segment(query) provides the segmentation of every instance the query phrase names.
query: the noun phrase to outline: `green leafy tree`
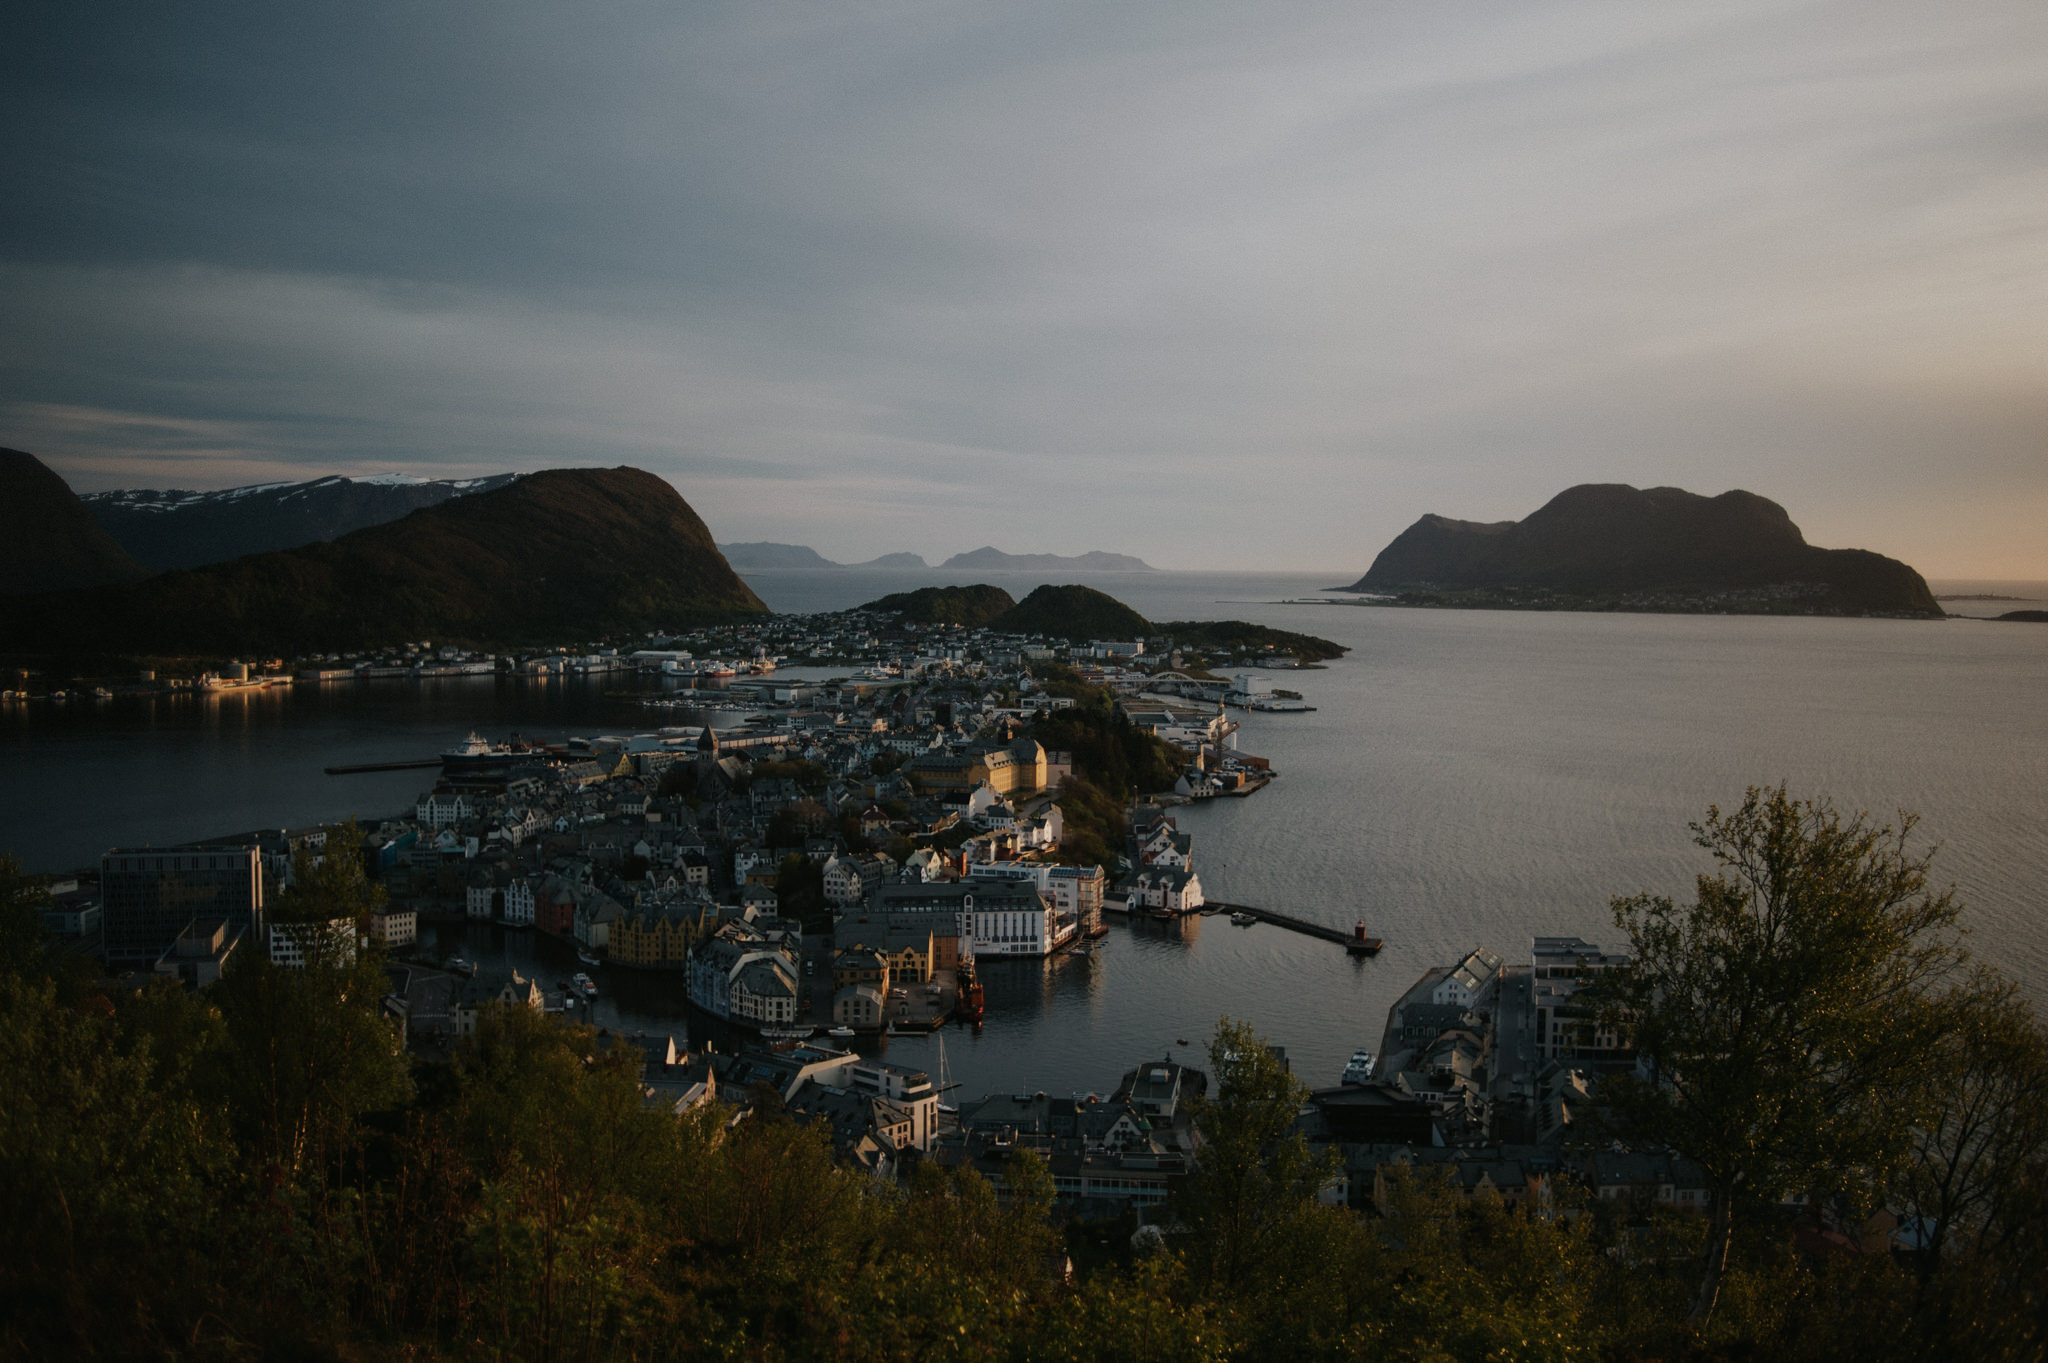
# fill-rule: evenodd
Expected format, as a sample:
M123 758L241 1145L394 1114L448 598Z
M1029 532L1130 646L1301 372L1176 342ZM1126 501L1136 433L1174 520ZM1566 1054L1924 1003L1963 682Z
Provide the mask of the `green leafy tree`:
M1180 1214L1195 1233L1191 1257L1197 1282L1237 1284L1266 1256L1291 1217L1312 1202L1335 1171L1331 1159L1314 1155L1293 1128L1309 1090L1287 1070L1280 1057L1246 1024L1222 1017L1208 1048L1212 1090L1193 1101L1194 1119L1202 1140L1194 1172L1180 1201Z
M2009 983L1988 978L1957 998L1951 1023L1935 1041L1930 1061L1938 1076L1913 1133L1913 1151L1895 1191L1917 1226L1916 1268L1923 1282L1932 1278L1947 1259L1987 1245L2009 1225L2008 1208L2031 1167L2048 1160L2048 1038L2026 1002Z
M1700 1164L1713 1190L1710 1228L1691 1320L1703 1329L1719 1301L1738 1205L1772 1204L1792 1193L1864 1195L1883 1185L1904 1159L1929 1056L1946 1023L1937 993L1961 960L1953 893L1928 890L1927 857L1909 851L1910 815L1895 828L1840 814L1828 803L1796 800L1782 788L1752 789L1733 812L1713 808L1692 831L1721 869L1699 877L1691 905L1645 894L1613 901L1615 921L1628 937L1632 962L1602 981L1611 1023L1630 1027L1654 1079L1616 1078L1605 1086L1623 1136L1640 1144L1666 1147Z
M0 972L20 974L39 968L47 935L40 916L40 908L47 900L44 878L25 874L15 857L0 853Z
M360 838L352 823L330 832L327 856L318 859L303 847L294 856L291 883L271 914L272 931L297 932L305 958L302 967L274 966L257 944L246 944L212 993L229 1039L221 1060L220 1081L248 1146L262 1161L292 1178L347 1141L360 1114L398 1103L409 1091L398 1026L383 1015L382 1001L390 987L376 941L360 935L360 921L383 905L383 890L368 880L359 854Z

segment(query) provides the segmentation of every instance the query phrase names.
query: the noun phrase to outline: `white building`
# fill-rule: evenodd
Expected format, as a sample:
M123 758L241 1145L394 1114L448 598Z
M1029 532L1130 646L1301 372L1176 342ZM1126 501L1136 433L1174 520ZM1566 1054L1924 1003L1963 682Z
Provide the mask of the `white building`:
M427 827L438 828L458 823L475 815L474 805L464 796L457 792L435 791L420 797L416 805L416 820Z
M717 1017L754 1026L786 1025L795 1021L798 996L796 965L790 948L778 933L774 940L750 924L738 921L721 928L712 938L689 949L685 986L690 1002Z
M1499 975L1503 962L1496 953L1482 947L1467 954L1432 990L1430 1000L1432 1004L1470 1009L1482 1001L1490 992Z
M417 941L417 912L411 909L398 909L389 908L371 915L369 922L371 934L379 938L388 948L410 945Z
M978 958L997 956L1045 956L1070 942L1079 929L1072 918L1064 919L1035 891L1022 894L1008 893L971 894L963 897L959 919L960 955Z
M328 964L353 964L356 958L357 942L354 920L347 918L337 918L320 922L300 923L271 923L268 929L269 954L272 965L302 969L312 957Z
M1176 914L1185 914L1200 911L1206 901L1198 875L1191 870L1173 866L1156 865L1142 870L1131 879L1127 897L1127 911L1160 910Z
M530 877L518 876L511 879L504 888L503 922L512 926L530 927L534 925L536 914L533 882Z

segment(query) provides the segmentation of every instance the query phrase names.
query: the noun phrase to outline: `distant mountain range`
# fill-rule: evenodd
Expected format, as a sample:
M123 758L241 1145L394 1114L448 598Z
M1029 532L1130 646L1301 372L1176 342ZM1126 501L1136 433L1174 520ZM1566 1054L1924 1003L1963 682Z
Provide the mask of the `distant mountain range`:
M0 598L0 638L14 649L133 655L226 655L341 650L419 639L499 644L563 642L741 618L767 609L720 555L703 523L669 482L635 468L554 470L526 475L491 490L447 499L390 523L353 531L334 540L156 576L138 584Z
M891 553L860 563L841 563L827 559L809 547L775 542L744 542L718 546L736 571L764 571L798 569L819 570L928 569L930 565L920 556L909 553Z
M0 448L0 595L135 582L148 576L149 570L100 527L63 479L28 452Z
M933 567L920 556L912 553L891 553L865 562L842 563L827 559L807 546L769 542L750 542L720 545L721 550L737 571L810 570L926 570ZM937 566L942 570L990 572L1073 571L1111 572L1156 571L1133 556L1096 551L1074 556L1043 554L1007 554L990 546L952 556Z
M1046 554L1009 554L990 547L954 555L938 566L947 570L996 571L1089 571L1096 572L1157 571L1137 557L1101 551L1095 551L1073 556Z
M1412 604L1565 609L1703 610L1736 613L1869 614L1939 617L1943 614L1919 573L1900 561L1862 550L1810 547L1782 506L1740 489L1710 498L1675 488L1638 489L1626 485L1592 484L1570 488L1521 521L1478 523L1426 514L1385 547L1362 578L1345 590L1393 595Z
M507 473L465 480L432 480L392 474L358 478L331 476L303 482L266 483L215 491L131 489L87 494L80 499L94 520L138 562L155 571L192 567L334 539L349 532L389 522L456 497L495 490L520 476Z

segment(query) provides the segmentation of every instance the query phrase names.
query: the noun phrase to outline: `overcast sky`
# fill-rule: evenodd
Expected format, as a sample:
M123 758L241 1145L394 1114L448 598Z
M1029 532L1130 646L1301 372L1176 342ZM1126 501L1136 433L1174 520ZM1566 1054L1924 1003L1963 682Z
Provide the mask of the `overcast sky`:
M847 560L894 550L1130 551L1161 566L1357 570L1418 514L1514 519L1580 481L1750 489L1783 503L1815 544L1877 548L1938 577L2048 577L2048 4L2025 3L1242 3L831 3L278 5L11 6L0 81L0 442L40 454L77 487L212 487L333 472L447 475L626 462L667 475L724 540L783 539Z

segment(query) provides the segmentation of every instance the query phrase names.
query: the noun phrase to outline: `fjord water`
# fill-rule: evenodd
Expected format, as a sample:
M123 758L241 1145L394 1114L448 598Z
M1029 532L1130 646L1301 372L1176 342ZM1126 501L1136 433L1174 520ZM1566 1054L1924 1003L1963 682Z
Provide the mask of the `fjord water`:
M1230 616L1331 637L1353 651L1329 668L1275 676L1319 708L1309 715L1242 715L1241 748L1271 758L1283 777L1257 796L1177 811L1210 894L1347 926L1361 916L1389 945L1376 961L1354 961L1332 944L1217 918L1117 926L1095 957L991 966L987 1025L944 1032L948 1067L965 1092L1106 1090L1131 1063L1203 1041L1220 1013L1251 1021L1314 1083L1331 1083L1353 1046L1377 1044L1387 1005L1427 966L1480 944L1524 960L1532 934L1571 933L1611 944L1610 897L1646 890L1683 898L1706 863L1685 830L1711 804L1734 805L1748 783L1777 783L1884 817L1917 810L1922 843L1940 842L1936 871L1967 903L1973 949L2039 994L2048 955L2048 840L2041 825L2048 782L2048 627L1961 619L1944 622L1441 611L1278 605L1349 576L1159 574L1087 577L1153 619ZM603 687L455 678L452 682L308 688L289 696L8 716L0 728L0 842L44 869L78 863L106 845L394 811L432 778L432 772L327 779L322 765L432 754L467 730L594 733L645 726L644 712L603 700ZM758 573L748 580L778 610L831 610L938 577L892 582L893 574ZM679 979L605 969L596 1021L634 1029L683 1028ZM560 943L492 928L429 929L430 950L468 949L523 962L549 984L578 968ZM937 1066L935 1041L894 1037L890 1058ZM1020 598L1041 576L1005 586Z

